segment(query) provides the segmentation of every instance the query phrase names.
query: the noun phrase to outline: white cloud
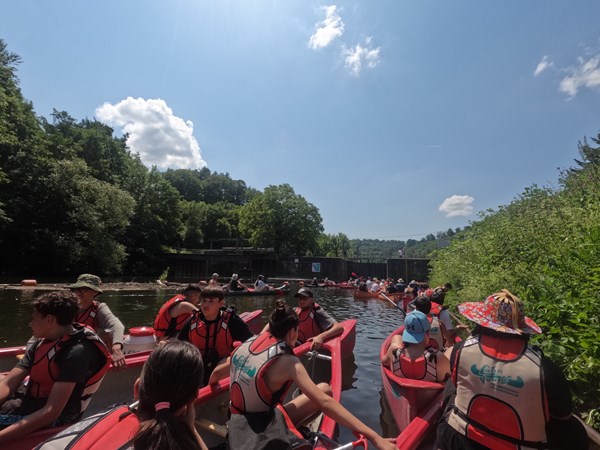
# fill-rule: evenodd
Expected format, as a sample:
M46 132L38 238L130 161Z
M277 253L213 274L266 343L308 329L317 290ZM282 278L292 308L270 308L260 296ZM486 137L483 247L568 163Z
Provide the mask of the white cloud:
M554 64L547 55L543 56L542 60L539 62L534 72L534 76L536 77L538 76L547 69L553 66Z
M345 58L345 66L350 70L351 74L358 77L364 68L374 68L380 63L380 47L372 48L372 37L366 36L363 48L359 43L354 47L349 49L343 48L343 54Z
M335 39L341 36L344 31L344 24L337 11L337 6L333 5L320 7L325 10L326 16L324 20L316 24L316 30L310 38L308 45L310 49L318 49L326 47Z
M572 99L576 95L579 89L583 87L600 89L600 69L598 66L600 63L600 55L597 55L586 61L582 58L578 58L579 65L568 67L567 71L571 73L560 81L559 91L567 93Z
M169 168L175 168L194 169L206 166L201 156L200 146L193 135L193 123L176 116L163 99L147 99L129 97L114 105L108 102L97 108L95 112L97 119L112 126L121 127L123 132L129 135L127 143L132 152L139 153L142 162L149 166L155 165L162 169Z
M473 213L473 209L472 203L476 200L472 197L467 195L452 195L444 200L439 207L439 211L445 213L446 217L467 216Z

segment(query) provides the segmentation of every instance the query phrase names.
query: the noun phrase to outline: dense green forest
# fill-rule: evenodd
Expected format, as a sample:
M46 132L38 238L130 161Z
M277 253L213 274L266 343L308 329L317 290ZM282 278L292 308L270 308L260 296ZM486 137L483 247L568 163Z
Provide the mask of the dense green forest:
M543 329L544 333L536 338L536 342L550 358L561 365L572 384L579 408L590 423L600 425L600 299L600 134L590 142L586 139L579 143L580 156L574 168L562 171L557 189L532 186L507 206L483 213L479 220L453 238L450 246L437 252L432 262L432 283L451 282L454 287L451 298L453 306L460 302L482 300L491 293L507 288L524 300L526 311Z
M64 111L54 111L49 119L36 116L32 103L23 98L16 75L20 57L9 51L5 42L0 39L0 273L33 276L76 273L82 270L104 274L156 275L164 269L162 254L171 251L191 251L203 248L254 246L291 254L365 258L375 260L396 256L399 247L405 247L408 256L425 257L437 246L433 234L420 242L351 240L344 233L324 234L319 210L287 185L269 186L262 192L247 186L245 182L208 169L160 171L145 167L137 154L131 153L127 146L127 136L115 137L111 127L90 119L76 120Z

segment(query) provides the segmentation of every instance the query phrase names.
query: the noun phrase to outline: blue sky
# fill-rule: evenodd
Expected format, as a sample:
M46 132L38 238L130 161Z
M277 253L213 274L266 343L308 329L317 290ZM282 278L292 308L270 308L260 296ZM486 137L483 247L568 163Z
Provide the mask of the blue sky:
M130 146L148 166L182 168L208 167L211 171L225 172L259 190L286 182L320 210L326 233L344 232L351 238L418 239L426 234L462 226L477 218L477 212L505 205L532 184L557 186L558 169L573 166L579 139L600 133L600 2L594 1L362 1L319 2L311 1L205 0L168 1L144 0L84 2L78 0L54 1L3 1L0 36L23 60L18 72L24 96L32 102L38 114L48 118L53 108L66 111L78 120L95 117L114 127L116 133L130 132Z

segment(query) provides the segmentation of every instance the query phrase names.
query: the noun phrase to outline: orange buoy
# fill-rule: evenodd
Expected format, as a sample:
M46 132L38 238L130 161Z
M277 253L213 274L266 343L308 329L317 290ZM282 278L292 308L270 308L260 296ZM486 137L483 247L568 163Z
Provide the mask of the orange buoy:
M25 279L21 281L21 285L24 286L37 286L37 281L34 279Z

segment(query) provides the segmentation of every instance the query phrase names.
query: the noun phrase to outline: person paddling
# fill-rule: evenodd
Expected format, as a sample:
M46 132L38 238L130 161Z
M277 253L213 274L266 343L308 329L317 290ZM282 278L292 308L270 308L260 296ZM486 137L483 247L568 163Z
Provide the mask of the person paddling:
M79 311L74 322L89 326L101 334L107 345L111 350L112 363L116 367L122 367L126 366L125 357L123 353L123 341L124 327L121 321L114 315L106 304L97 301L95 298L102 294L101 284L102 284L100 277L90 274L83 274L78 277L77 282L67 287L76 294L79 300Z
M252 449L256 450L274 448L295 448L303 442L302 436L289 426L298 424L320 410L339 423L367 437L381 450L392 450L396 448L394 440L385 439L359 420L328 394L332 391L327 383L314 384L301 361L294 355L292 350L298 339L298 316L292 308L286 306L283 300L278 300L276 308L270 318L269 331L247 341L234 351L230 371L230 404L231 418L228 424L229 432L228 438L230 450ZM281 404L292 382L301 390L302 394L285 404Z

